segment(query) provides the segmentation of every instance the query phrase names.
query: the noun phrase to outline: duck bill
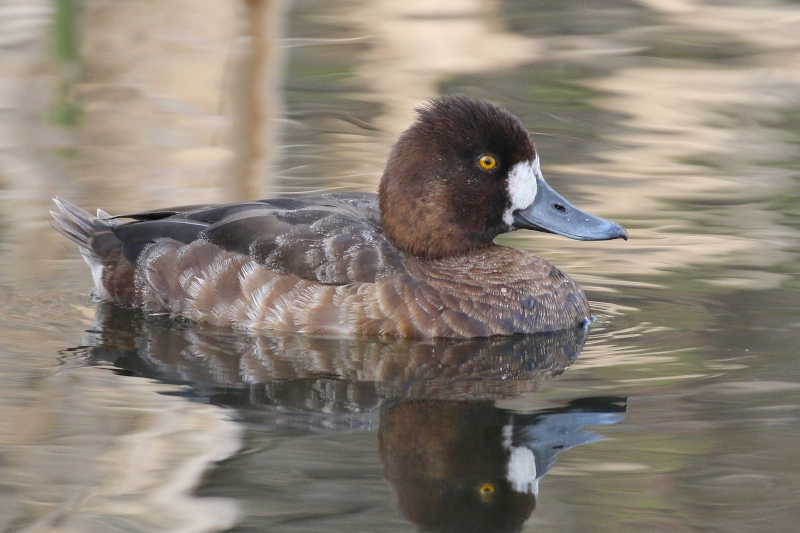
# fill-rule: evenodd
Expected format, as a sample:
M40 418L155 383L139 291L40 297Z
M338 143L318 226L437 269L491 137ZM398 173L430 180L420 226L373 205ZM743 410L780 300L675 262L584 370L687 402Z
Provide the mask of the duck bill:
M541 177L536 176L537 194L532 204L526 208L513 212L514 227L539 231L561 235L572 239L587 241L608 240L620 238L627 240L628 235L625 229L616 223L585 213L574 206L548 185Z

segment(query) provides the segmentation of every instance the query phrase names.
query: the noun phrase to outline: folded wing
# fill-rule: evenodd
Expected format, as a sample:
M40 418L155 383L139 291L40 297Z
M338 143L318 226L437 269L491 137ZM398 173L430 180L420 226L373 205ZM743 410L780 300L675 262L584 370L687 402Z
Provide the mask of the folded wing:
M376 195L354 192L350 194L333 194L293 199L277 199L208 206L191 206L117 216L113 219L134 219L113 229L114 233L123 243L123 253L134 265L145 246L161 238L169 238L187 244L197 239L203 239L228 251L249 255L259 263L273 270L324 283L340 285L355 282L373 282L401 268L402 258L397 250L382 233Z

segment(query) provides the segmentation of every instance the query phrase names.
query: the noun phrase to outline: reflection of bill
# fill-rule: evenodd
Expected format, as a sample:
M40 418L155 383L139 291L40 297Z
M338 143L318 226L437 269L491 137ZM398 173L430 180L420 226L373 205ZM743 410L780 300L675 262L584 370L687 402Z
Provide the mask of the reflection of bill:
M95 323L79 353L83 355L82 364L110 364L127 373L187 385L184 393L198 399L238 408L241 419L257 424L264 431L285 433L328 432L374 428L380 417L378 436L384 475L394 488L402 513L424 531L519 531L536 506L539 479L552 467L557 453L601 438L582 427L620 422L626 406L623 398L592 398L576 400L560 408L523 414L497 408L494 401L532 393L543 379L561 374L578 357L586 338L587 330L579 329L539 335L467 340L393 340L317 337L301 335L260 336L151 316L105 303L98 307Z
M410 400L398 403L382 412L379 437L384 473L395 489L400 507L405 516L425 531L519 531L536 506L539 481L554 463L556 455L572 447L600 440L601 436L582 429L586 426L611 424L621 421L625 408L625 398L586 398L571 402L564 407L528 414L519 414L497 408L491 401Z

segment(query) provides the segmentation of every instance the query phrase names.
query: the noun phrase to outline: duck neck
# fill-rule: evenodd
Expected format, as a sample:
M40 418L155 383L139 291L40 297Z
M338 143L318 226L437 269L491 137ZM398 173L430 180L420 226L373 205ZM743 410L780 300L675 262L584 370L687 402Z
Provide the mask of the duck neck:
M396 246L422 261L435 261L447 259L456 259L468 256L471 252L492 246L494 235L488 236L481 235L477 236L454 228L438 227L430 227L423 231L416 232L413 228L404 223L393 224L384 217L383 227L384 233Z
M431 260L454 258L466 255L476 250L492 246L495 238L500 232L497 228L488 227L480 222L481 215L474 216L460 210L452 209L448 204L449 199L443 194L414 194L414 191L404 192L395 191L392 186L385 186L385 179L381 185L379 200L383 233L399 248L420 259Z

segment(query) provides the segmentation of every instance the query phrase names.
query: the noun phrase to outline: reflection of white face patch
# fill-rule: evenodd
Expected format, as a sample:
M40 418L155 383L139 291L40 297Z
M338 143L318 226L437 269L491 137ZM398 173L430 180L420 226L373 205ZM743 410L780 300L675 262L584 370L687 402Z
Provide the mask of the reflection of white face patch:
M526 161L515 164L510 171L508 177L508 193L510 200L510 207L504 212L503 219L510 229L513 225L513 212L527 207L531 205L535 199L537 192L537 178L542 178L538 154L533 161Z
M510 454L507 465L506 478L515 492L538 494L538 483L535 459L533 452L529 449L523 446L512 446L512 440L513 424L509 424L503 427L503 444Z

